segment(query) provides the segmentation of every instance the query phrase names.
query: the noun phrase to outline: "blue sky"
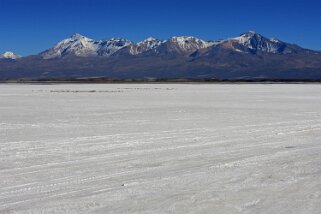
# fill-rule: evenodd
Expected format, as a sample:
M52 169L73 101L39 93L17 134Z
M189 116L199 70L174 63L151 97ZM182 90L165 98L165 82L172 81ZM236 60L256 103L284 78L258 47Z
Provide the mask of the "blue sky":
M271 0L267 1L235 0L208 1L204 0L189 1L167 0L109 0L4 0L0 0L0 52L10 50L22 55L36 54L50 47L60 40L70 36L76 32L94 39L102 39L114 37L126 38L136 42L152 36L162 39L175 35L190 35L197 36L205 40L234 37L246 31L253 30L269 37L276 37L286 42L295 43L307 48L321 50L321 1L314 0L296 1Z

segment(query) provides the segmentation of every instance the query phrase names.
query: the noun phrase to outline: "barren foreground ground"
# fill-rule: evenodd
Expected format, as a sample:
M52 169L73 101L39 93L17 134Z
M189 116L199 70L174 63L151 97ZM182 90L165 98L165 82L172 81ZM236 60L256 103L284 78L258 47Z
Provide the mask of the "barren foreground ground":
M320 213L321 207L321 85L227 85L163 84L138 85L132 84L88 85L83 84L65 85L10 85L2 84L0 88L0 213L177 213Z

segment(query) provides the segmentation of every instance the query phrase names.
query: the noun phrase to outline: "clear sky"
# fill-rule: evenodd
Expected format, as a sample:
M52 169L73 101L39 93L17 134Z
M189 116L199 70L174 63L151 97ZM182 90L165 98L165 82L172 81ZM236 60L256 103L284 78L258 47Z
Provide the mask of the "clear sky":
M161 39L166 39L171 36L188 35L196 36L206 40L235 37L244 32L252 30L270 37L276 37L286 42L295 43L307 48L321 50L321 0L294 0L290 1L284 0L255 1L251 0L223 0L219 1L202 0L186 1L170 0L49 0L0 0L0 53L9 50L21 55L36 54L50 47L59 41L70 36L76 32L94 39L105 39L113 37L126 38L135 42L139 41L151 36Z

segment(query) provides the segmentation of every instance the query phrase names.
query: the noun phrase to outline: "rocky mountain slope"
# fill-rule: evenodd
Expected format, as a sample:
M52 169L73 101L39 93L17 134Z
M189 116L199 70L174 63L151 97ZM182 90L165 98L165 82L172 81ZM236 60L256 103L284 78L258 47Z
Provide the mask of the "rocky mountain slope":
M94 40L78 34L59 42L51 48L36 55L19 58L13 54L6 54L7 57L0 57L0 80L17 79L60 79L87 78L100 77L116 79L168 79L179 78L202 79L267 79L272 80L276 79L321 80L321 52L305 49L294 44L290 44L274 38L269 38L251 31L234 38L215 41L207 41L191 36L176 36L165 40L161 40L151 37L143 41L135 43L126 39L114 38L107 40Z

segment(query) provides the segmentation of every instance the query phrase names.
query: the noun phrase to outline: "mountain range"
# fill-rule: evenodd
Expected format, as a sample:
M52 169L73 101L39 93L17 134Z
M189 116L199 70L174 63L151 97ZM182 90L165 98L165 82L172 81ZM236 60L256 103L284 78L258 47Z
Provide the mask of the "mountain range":
M255 32L251 31L242 34L238 37L227 39L207 41L191 36L175 36L165 40L161 40L151 37L143 41L136 43L126 39L114 38L107 40L94 40L78 34L72 36L59 42L51 48L36 55L21 57L11 52L0 55L0 80L35 80L68 79L101 78L124 80L132 79L136 80L171 79L189 79L202 80L206 79L233 80L321 80L321 52L306 49L294 44L287 43L275 38L268 38Z

